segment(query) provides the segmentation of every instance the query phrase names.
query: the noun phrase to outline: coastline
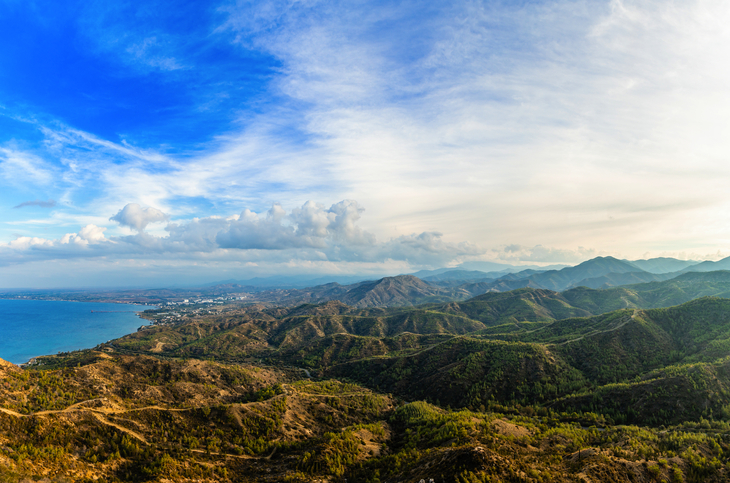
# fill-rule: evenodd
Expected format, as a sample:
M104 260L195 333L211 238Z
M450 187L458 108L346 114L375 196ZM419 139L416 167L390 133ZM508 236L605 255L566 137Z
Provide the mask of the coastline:
M115 303L109 302L15 298L0 298L0 304L5 316L0 322L0 330L5 335L0 342L0 358L24 368L32 367L40 357L79 350L90 349L98 345L138 331L152 323L142 316L145 310L156 309L160 306L119 301ZM124 306L128 310L110 310ZM143 322L140 327L140 318Z
M49 297L48 298L42 297L8 297L4 294L0 296L0 300L11 300L34 301L43 301L66 302L91 303L101 303L127 305L137 305L155 307L159 308L158 304L147 304L143 302L120 300L96 299L80 300L76 299Z

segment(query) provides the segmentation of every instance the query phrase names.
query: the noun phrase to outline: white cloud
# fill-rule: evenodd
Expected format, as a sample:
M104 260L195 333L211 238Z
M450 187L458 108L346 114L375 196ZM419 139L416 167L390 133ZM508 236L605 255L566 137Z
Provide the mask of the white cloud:
M726 191L719 180L730 174L726 157L730 144L723 132L730 110L723 86L730 80L730 69L720 60L727 48L730 15L724 2L698 0L687 2L553 2L515 6L507 4L455 3L438 10L438 18L418 16L408 5L374 10L367 5L356 7L265 3L260 8L230 7L226 28L234 30L243 44L266 50L281 59L285 75L276 80L281 92L307 105L306 130L317 139L333 185L346 187L346 194L366 203L382 221L373 233L397 235L415 231L441 230L467 240L488 240L497 246L516 239L527 244L606 246L621 238L621 249L629 251L649 237L680 243L671 228L686 219L717 219ZM427 31L414 43L417 28L405 21L409 15ZM712 241L719 246L727 234ZM398 47L408 46L410 56Z
M444 241L440 233L425 233L403 236L379 243L374 236L356 225L364 209L355 200L344 200L326 208L321 204L309 201L288 212L277 203L267 212L259 214L246 209L240 215L224 218L214 216L170 223L166 227L167 236L158 236L143 231L148 223L166 220L168 215L151 208L142 209L139 205L130 203L110 219L136 229L139 233L129 236L104 236L106 228L90 224L75 233L69 233L56 240L28 237L21 237L0 247L0 262L7 264L26 262L39 259L57 260L84 257L101 257L124 260L137 259L177 259L182 254L189 260L223 261L277 264L298 260L316 263L357 264L380 264L401 261L407 266L435 266L468 257L483 255L484 250L466 243L455 244Z
M142 233L158 217L114 215L141 233L122 238L113 226L89 251L148 256L173 253L281 264L293 259L364 263L389 259L428 264L475 256L483 246L504 247L517 241L520 249L489 252L507 261L571 262L607 252L637 258L647 253L721 253L730 238L726 181L730 173L730 141L725 132L730 116L730 65L722 60L730 53L730 6L715 0L678 1L542 2L522 4L458 2L435 4L429 10L410 3L381 6L306 2L231 2L223 9L229 17L210 37L210 42L229 42L232 34L243 48L274 56L280 64L255 111L242 111L239 122L211 142L181 154L164 146L138 147L52 122L40 125L43 146L25 149L8 143L0 151L0 174L29 191L39 185L57 185L59 205L52 219L60 228L51 240L90 222L99 226L130 199L174 218L164 232ZM188 66L187 60L176 57L175 38L153 30L114 41L114 31L103 48L149 67L165 70L165 58ZM39 252L46 242L28 227L14 243ZM217 218L215 214L236 212L242 205L251 208L234 218ZM354 199L368 207L367 218L358 204L341 199ZM8 207L38 195L33 193L11 202ZM285 211L273 201L300 208ZM99 30L114 17L104 14Z
M301 208L293 209L289 215L279 204L274 204L263 218L247 209L236 220L232 220L227 228L219 233L216 238L217 243L223 248L256 249L323 248L338 242L354 246L375 244L375 236L359 228L356 223L364 209L354 200L343 200L327 209L322 205L308 200Z
M180 60L166 54L170 46L163 46L156 36L147 37L138 42L133 42L128 45L125 50L136 63L141 63L157 69L168 71L172 71L187 68L178 61Z
M169 216L161 211L151 207L143 208L137 203L129 203L115 215L108 220L115 221L121 225L129 227L142 232L148 224L162 222L169 220Z
M48 246L51 247L61 245L74 244L85 247L91 244L96 244L108 241L104 235L105 227L101 227L91 224L84 227L78 233L69 233L63 236L60 240L51 242Z
M18 237L17 239L12 241L8 243L7 247L16 250L27 250L31 248L40 247L51 247L55 244L53 241L37 237Z
M104 234L105 228L91 224L86 226L79 231L79 236L88 242L93 243L99 243L106 240Z
M0 147L0 173L7 182L14 185L18 185L31 184L37 186L48 186L53 183L56 170L39 156L17 149L6 147Z

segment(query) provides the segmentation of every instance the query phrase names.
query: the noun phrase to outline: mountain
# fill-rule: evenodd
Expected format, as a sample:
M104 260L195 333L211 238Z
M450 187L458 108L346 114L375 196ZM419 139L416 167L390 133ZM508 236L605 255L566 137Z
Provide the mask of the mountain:
M476 296L470 303L478 303L482 294L505 293L522 289L545 290L535 278L547 274L554 283L560 275L564 281L572 275L547 272L524 271L525 277L513 279L506 277L493 281L470 282L456 286L447 282L437 282L429 283L412 276L387 277L377 281L371 281L345 286L330 284L306 289L257 293L258 301L291 305L306 303L319 303L329 300L338 300L355 307L405 307L442 301L463 301ZM646 272L631 271L622 273L611 272L596 278L581 279L576 285L590 288L603 289L590 291L574 288L563 291L560 296L564 302L579 310L586 310L593 315L622 308L651 308L675 305L708 295L719 296L730 296L730 272L722 271L714 272L675 274L653 274ZM575 278L604 269L613 271L617 268L611 259L605 264L599 260L598 267L593 266L572 274ZM568 317L568 315L560 315L552 318ZM514 278L520 274L511 274Z
M534 288L538 289L543 288L538 284L533 282L527 278L515 280L502 280L475 282L471 282L463 284L457 286L458 289L469 293L472 297L491 292L505 292L522 288Z
M662 257L657 258L628 261L628 262L640 269L644 271L656 274L662 274L681 271L695 265L701 262L692 260L680 260L672 258Z
M516 324L522 322L547 322L559 319L593 315L589 311L571 306L569 302L557 292L541 289L524 288L507 292L497 293L489 293L475 297L463 302L456 302L435 306L428 306L428 309L445 313L461 315L481 322L489 326L512 323Z
M395 277L387 277L373 281L367 281L345 286L334 283L302 289L264 291L253 295L256 301L288 305L319 303L331 300L338 300L356 307L411 306L429 302L453 300L460 300L470 297L469 293L463 290L443 288L432 285L412 275L400 275Z
M723 270L730 270L730 257L728 257L715 262L711 261L707 261L693 265L682 270L682 272L707 272Z
M656 281L662 281L676 276L676 273L666 274L657 274L646 272L628 272L624 273L610 273L597 277L584 279L572 285L575 286L583 286L591 288L602 289L633 284L646 283Z
M93 349L39 358L33 367L22 369L0 364L0 479L4 481L252 481L410 482L415 481L599 481L603 482L652 481L724 482L729 480L730 382L730 300L709 296L669 308L635 309L631 305L672 300L710 290L724 290L730 273L686 273L678 279L604 290L581 287L561 293L539 288L486 294L471 300L411 307L351 307L339 301L294 306L232 305L190 310L177 322L168 322L166 308L144 313L154 324ZM400 296L409 300L434 288L415 277L394 277L348 286L342 294L373 305ZM595 316L574 304L600 309L622 303L626 307ZM344 290L336 284L326 290Z
M501 292L528 287L561 291L579 286L586 286L590 288L605 288L670 279L681 273L671 269L686 266L694 262L684 261L668 258L659 258L630 262L612 257L597 257L573 267L566 267L559 270L543 270L539 267L528 268L481 262L480 266L505 269L501 272L486 272L479 270L452 269L423 270L412 274L433 286L427 290L423 286L417 290L399 290L394 285L389 286L396 292L391 299L387 296L364 297L361 302L353 292L353 298L347 298L346 293L359 284L344 286L333 283L296 290L265 291L257 296L257 300L279 303L317 303L328 300L347 300L357 306L364 306L368 300L378 301L376 306L402 306L428 302L429 297L451 298L459 300L489 292ZM691 266L709 269L720 266L722 261ZM641 266L648 267L649 271L642 270ZM730 257L726 263L730 268ZM389 279L399 277L385 277Z
M730 338L730 299L702 298L677 307L646 310L621 310L594 317L563 319L532 330L514 331L510 326L501 326L492 331L454 338L409 354L394 353L376 357L365 357L329 365L325 373L335 377L347 375L364 384L412 399L427 399L452 406L475 407L488 401L498 401L502 404L524 404L530 401L570 411L576 408L603 414L616 421L632 423L675 424L689 418L697 420L704 414L720 413L730 397L730 363L727 359L727 342ZM668 394L678 395L678 388L685 387L691 391L680 396L681 404L675 399L655 396L636 405L625 403L651 393L651 387ZM582 397L585 393L621 395L622 404L616 404L612 398Z
M648 309L631 308L647 301L639 294L656 294L657 285L665 284L665 292L681 293L681 286L669 286L667 281L638 285L639 289L592 290L583 287L562 293L531 289L486 294L467 301L410 308L356 308L338 302L285 308L253 306L194 318L181 325L154 326L109 344L116 353L159 355L178 358L213 357L220 361L263 360L267 362L305 368L323 378L346 378L409 400L425 399L454 407L539 404L570 412L577 407L624 423L675 424L685 416L698 421L709 409L718 415L730 397L730 370L724 370L730 337L730 300L708 296L675 307ZM675 381L681 387L694 381L704 389L686 397L680 407L668 400L644 401L629 411L610 400L585 399L583 393L593 391L614 395L624 401L654 388L669 392ZM626 308L592 316L585 302L593 297L604 297L590 302L595 310L623 301ZM704 284L724 284L730 274L714 275ZM699 274L688 274L682 283L689 287ZM699 373L687 372L686 364L699 364ZM641 382L656 372L655 380L649 385Z
M578 287L560 293L572 306L584 309L594 314L598 314L624 308L652 308L667 307L682 304L698 298L709 296L730 298L730 271L718 271L701 273L689 272L665 281L622 286L603 290L594 290L583 287Z
M466 284L458 287L473 295L493 291L502 291L525 287L541 288L559 291L582 285L587 285L595 288L612 286L627 283L634 283L666 279L667 275L661 276L645 272L628 262L611 257L597 257L573 267L568 267L558 270L539 271L530 269L504 275L491 282L486 281Z
M529 277L532 275L545 272L547 270L538 270L529 269L516 272L508 274L498 278L501 281L512 281L524 279Z
M437 297L448 299L450 293L429 284L414 276L403 275L395 277L388 277L375 281L364 282L357 284L347 291L346 295L342 296L339 300L355 307L411 306L416 305Z
M427 281L462 280L469 280L484 279L488 278L495 279L513 274L517 274L517 278L522 278L530 274L550 270L560 270L569 266L565 265L552 265L544 267L534 266L516 266L491 262L466 262L455 268L443 268L432 270L422 270L410 274ZM441 277L444 273L449 273L448 278Z
M532 281L545 288L552 290L561 291L580 283L582 280L600 277L612 273L617 273L642 272L629 263L617 259L612 257L598 257L582 263L574 267L570 267L557 271L548 271L532 275L528 278Z

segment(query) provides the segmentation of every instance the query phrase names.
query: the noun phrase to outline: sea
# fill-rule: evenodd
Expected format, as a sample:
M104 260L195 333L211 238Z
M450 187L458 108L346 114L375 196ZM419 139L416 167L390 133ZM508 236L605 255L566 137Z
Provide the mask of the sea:
M26 363L34 357L94 347L99 344L136 331L141 325L148 325L148 321L139 317L136 313L155 307L142 305L62 301L0 299L0 358L16 364Z

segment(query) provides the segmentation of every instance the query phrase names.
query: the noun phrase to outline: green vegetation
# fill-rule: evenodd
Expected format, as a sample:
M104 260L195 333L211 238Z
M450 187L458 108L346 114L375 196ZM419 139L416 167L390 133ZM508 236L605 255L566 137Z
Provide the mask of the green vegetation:
M0 364L0 480L16 482L29 478L118 481L313 481L429 481L576 481L580 473L595 481L727 481L730 456L730 300L710 296L666 308L645 308L655 303L719 287L724 279L688 274L673 281L599 291L581 288L562 293L531 289L483 295L469 301L432 304L414 308L353 308L339 302L291 307L228 307L171 324L160 324L90 350L44 357L26 369Z
M584 313L567 303L592 299L595 306L607 306L607 291L580 289L562 294L543 290L523 289L508 293L485 294L470 301L412 309L354 309L337 302L291 308L253 308L198 318L176 326L155 327L113 342L112 348L117 352L158 354L170 357L214 357L227 362L254 361L304 368L321 377L345 378L408 400L425 399L445 406L487 410L518 405L535 405L603 414L612 421L627 423L673 424L690 415L696 419L718 413L729 401L724 402L727 374L717 363L730 353L730 300L706 297L675 307L648 310L622 309L600 315L556 320L552 317ZM701 362L709 365L705 392L692 390L688 400L672 409L657 401L668 401L667 397L639 397L654 390L663 395L699 384L673 374L672 367ZM622 287L624 301L630 300Z

